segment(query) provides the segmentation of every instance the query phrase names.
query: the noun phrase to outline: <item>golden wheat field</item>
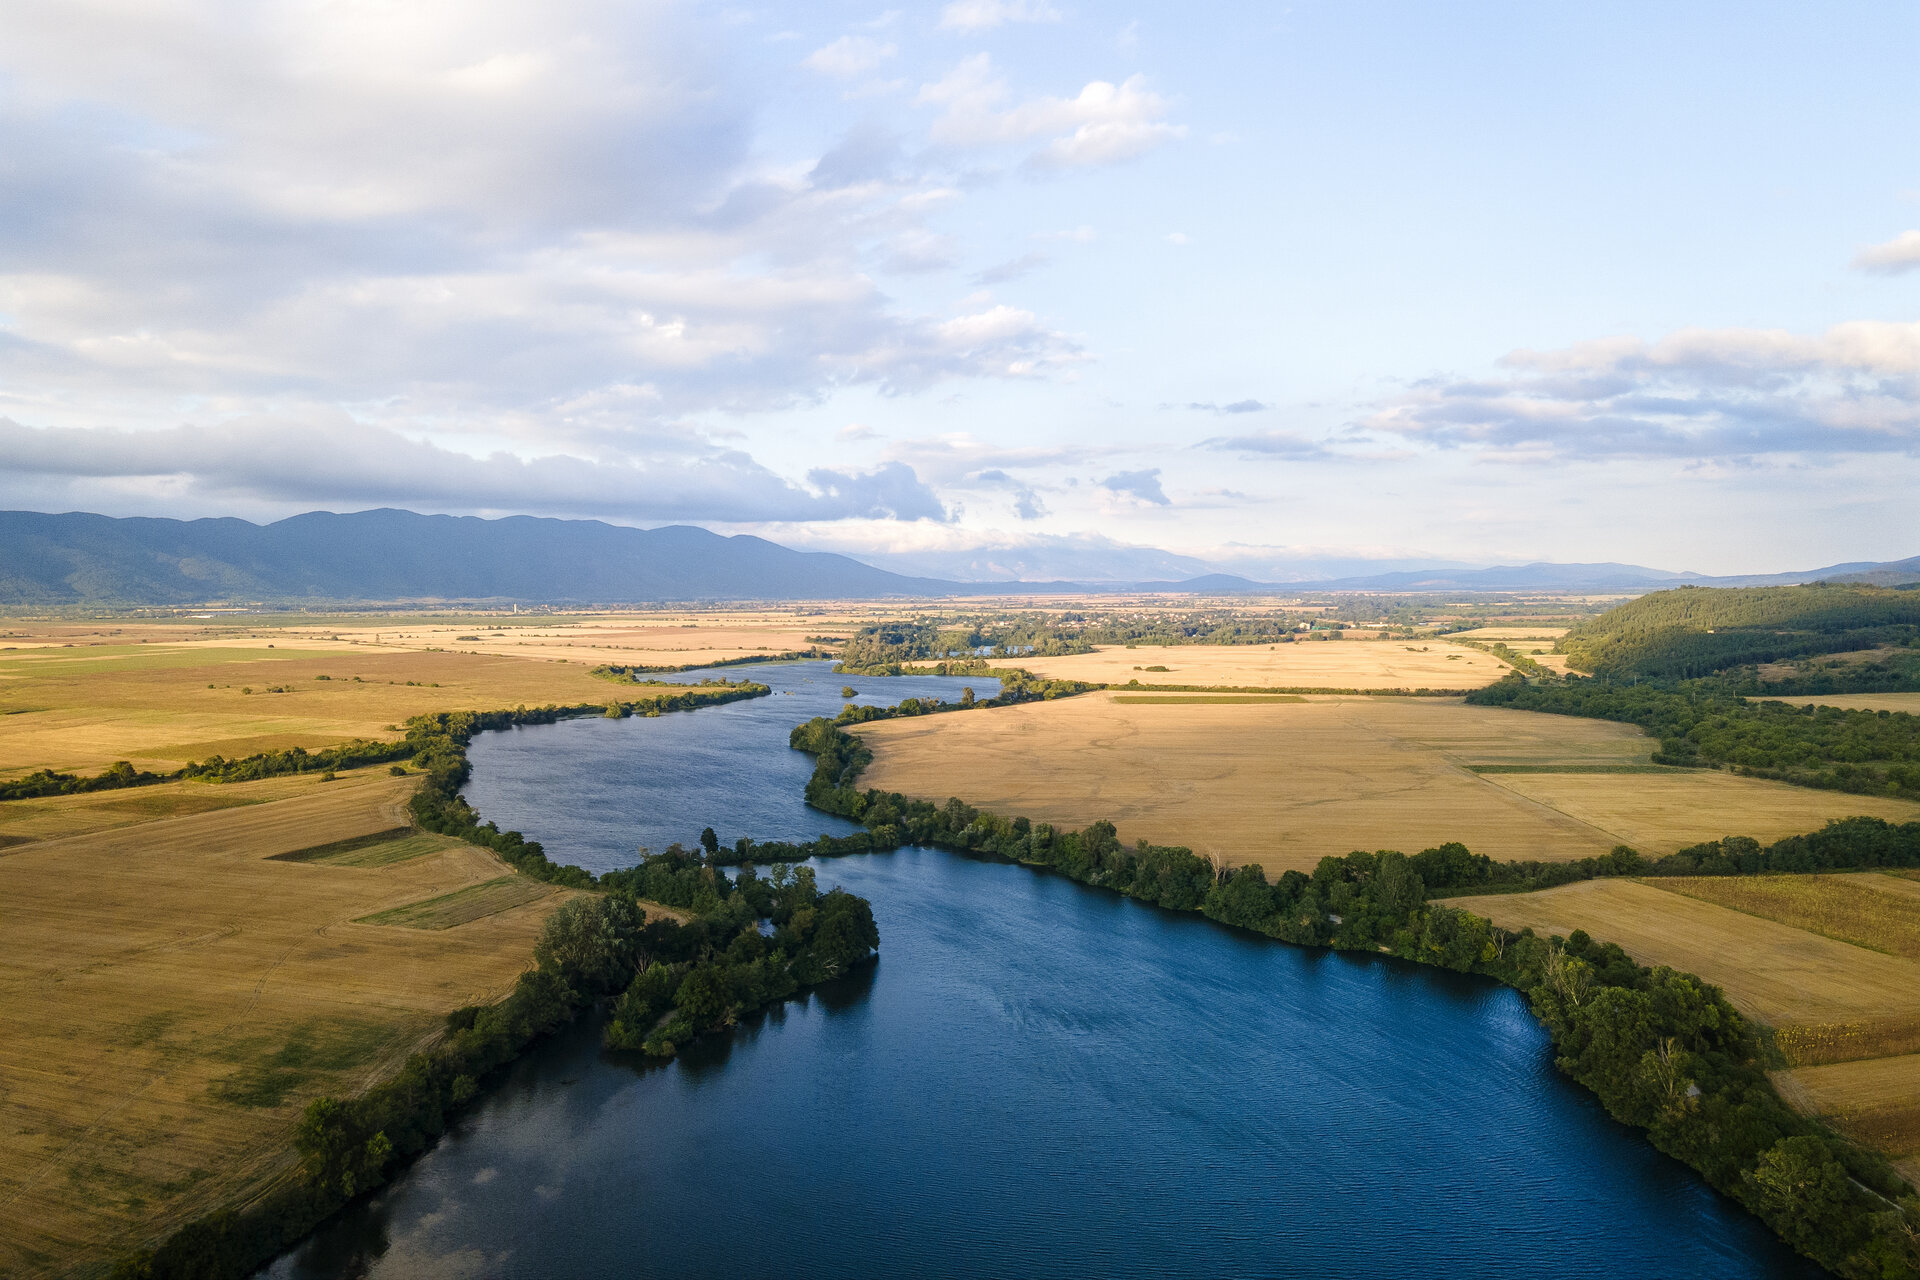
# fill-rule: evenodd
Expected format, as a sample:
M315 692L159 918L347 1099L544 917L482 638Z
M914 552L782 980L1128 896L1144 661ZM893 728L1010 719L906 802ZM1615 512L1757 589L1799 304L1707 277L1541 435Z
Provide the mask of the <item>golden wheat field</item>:
M1664 854L1695 843L1738 834L1767 842L1817 829L1835 818L1864 815L1901 823L1920 819L1920 803L1884 797L1856 796L1706 770L1669 770L1627 776L1587 772L1491 773L1484 775L1516 795L1551 808L1569 818L1609 832L1615 839L1648 854Z
M1747 877L1684 877L1649 879L1650 885L1887 954L1920 960L1920 895L1904 892L1912 883L1874 872L1833 875L1790 875Z
M1898 712L1920 715L1920 693L1896 693L1881 693L1826 695L1810 695L1781 699L1796 705L1812 704L1850 709Z
M1910 1054L1796 1069L1788 1073L1775 1073L1776 1084L1783 1084L1782 1093L1806 1111L1824 1116L1855 1138L1897 1158L1910 1180L1920 1169L1920 1109L1920 1054Z
M1653 743L1630 725L1467 705L1447 698L1315 697L1288 703L1218 703L1098 692L1069 699L964 714L873 723L856 730L875 755L862 783L943 803L951 795L992 811L1078 827L1104 817L1128 840L1143 838L1268 867L1310 869L1321 857L1361 848L1413 851L1454 839L1496 859L1570 860L1603 853L1624 842L1652 855L1733 833L1770 839L1817 828L1830 818L1863 812L1902 818L1920 816L1920 804L1860 798L1699 771L1662 770L1648 763Z
M1666 965L1693 973L1723 988L1736 1007L1775 1027L1920 1017L1920 961L1873 951L1632 880L1610 879L1580 882L1534 893L1453 898L1447 904L1475 912L1510 930L1531 926L1537 933L1566 935L1579 928L1600 939L1617 943L1642 963Z
M167 771L216 754L233 757L298 745L310 750L358 738L392 738L406 718L430 711L644 699L649 690L593 677L587 659L566 660L366 646L298 647L284 637L268 641L77 645L0 653L0 777L17 776L39 768L92 773L122 758L141 768Z
M488 851L448 841L391 861L353 865L272 857L402 826L412 780L381 770L252 784L251 803L13 844L0 852L0 1106L0 1274L22 1277L85 1271L285 1169L291 1127L305 1101L322 1092L351 1092L387 1074L462 1005L499 998L526 965L544 913L567 895L539 885L540 899L433 931L352 923L357 918L499 880L510 870Z
M1512 669L1488 653L1439 640L1317 639L1265 646L1200 645L1132 648L1107 645L1090 654L1011 660L1012 664L1046 677L1119 685L1137 680L1144 685L1362 690L1416 688L1463 690L1483 686L1501 678Z

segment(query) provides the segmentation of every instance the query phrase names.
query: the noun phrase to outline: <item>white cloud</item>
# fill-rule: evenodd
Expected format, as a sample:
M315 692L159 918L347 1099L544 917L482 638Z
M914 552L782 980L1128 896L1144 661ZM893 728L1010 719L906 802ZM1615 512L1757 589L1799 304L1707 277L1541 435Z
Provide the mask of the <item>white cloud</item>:
M1011 105L1009 85L994 73L989 54L981 53L965 59L939 81L922 86L917 102L945 108L930 130L933 141L961 148L1025 143L1049 135L1052 139L1028 157L1028 163L1039 168L1063 169L1116 163L1134 158L1162 143L1185 136L1186 128L1164 121L1169 102L1146 88L1144 77L1137 75L1118 85L1103 81L1090 82L1073 99L1042 97Z
M1118 472L1099 481L1103 489L1132 498L1142 503L1161 506L1170 505L1170 500L1165 493L1160 480L1161 468Z
M1920 323L1864 321L1839 324L1816 336L1756 329L1682 330L1652 343L1629 337L1597 340L1554 351L1515 351L1501 362L1512 373L1497 379L1431 379L1360 420L1359 427L1445 448L1472 448L1493 461L1544 462L1570 458L1679 458L1734 462L1789 455L1816 458L1891 452L1920 453Z
M1008 23L1058 22L1062 18L1060 12L1042 0L954 0L942 8L939 23L940 28L948 30L973 31L989 29Z
M1863 249L1854 259L1852 265L1857 269L1878 274L1897 274L1920 268L1920 229L1906 231L1886 242Z
M851 518L944 521L945 507L905 463L889 462L871 471L819 468L809 472L807 487L783 479L739 452L672 441L644 456L601 461L561 453L528 457L502 451L479 457L335 415L299 420L253 417L205 428L187 426L145 431L28 427L0 418L0 497L13 486L51 478L69 483L96 481L88 492L136 492L159 485L177 498L291 505L399 505L430 510L534 512L638 520L696 520L722 522L841 520Z
M44 8L21 14L0 54L0 368L0 413L48 425L173 426L184 403L218 419L350 407L355 420L411 434L478 436L529 448L625 449L694 414L769 412L818 400L851 383L908 393L950 378L1041 376L1083 359L1076 342L1029 313L983 321L981 304L927 313L895 304L869 270L931 270L954 261L960 247L927 224L964 193L916 172L900 135L861 125L810 166L759 158L762 102L702 26L672 8L590 0L427 0L415 6L316 10L291 0L264 0L240 23L213 0L161 6ZM891 49L858 35L828 47L856 60Z
M895 45L860 36L843 36L810 54L804 61L805 65L816 72L842 78L849 78L875 69L898 52Z

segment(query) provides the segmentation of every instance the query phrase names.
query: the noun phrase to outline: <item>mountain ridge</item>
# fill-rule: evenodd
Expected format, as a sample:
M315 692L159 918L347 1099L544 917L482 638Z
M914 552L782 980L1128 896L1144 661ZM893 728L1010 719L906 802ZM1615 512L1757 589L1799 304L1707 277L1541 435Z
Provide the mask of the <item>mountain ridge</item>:
M383 508L351 513L310 512L262 525L227 516L194 520L0 511L0 605L203 605L219 601L289 603L528 602L570 605L745 600L1130 593L1231 595L1260 593L1534 591L1640 592L1679 586L1759 586L1828 580L1893 585L1920 581L1920 557L1884 562L1852 562L1804 572L1716 577L1610 562L1412 570L1275 584L1219 571L1184 579L1126 583L1069 581L965 582L895 573L837 553L800 551L749 534L725 536L690 524L640 529L591 520L433 515Z

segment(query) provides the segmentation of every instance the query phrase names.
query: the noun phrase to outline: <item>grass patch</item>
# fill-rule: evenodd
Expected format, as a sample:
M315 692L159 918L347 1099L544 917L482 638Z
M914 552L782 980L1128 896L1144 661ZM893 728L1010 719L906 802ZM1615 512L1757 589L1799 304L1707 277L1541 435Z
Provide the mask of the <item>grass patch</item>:
M270 1108L281 1106L290 1094L303 1088L318 1076L355 1069L370 1061L392 1034L392 1029L377 1023L315 1020L298 1026L280 1048L246 1063L236 1072L212 1083L209 1092L216 1100L239 1107Z
M448 929L537 900L555 891L555 887L515 874L465 887L447 894L360 917L355 923L429 930Z
M260 803L263 798L231 795L165 793L133 796L100 803L96 807L114 812L132 814L148 818L161 818L183 816Z
M413 836L415 832L410 825L386 829L365 835L325 843L271 856L269 860L298 862L319 861L331 861L341 857Z
M1872 887L1878 875L1790 875L1747 877L1684 877L1651 879L1643 882L1658 888L1888 954L1920 960L1920 899Z
M1112 699L1116 703L1177 705L1182 704L1246 704L1301 703L1307 700L1299 695L1178 695L1164 696L1117 694Z
M386 866L457 847L461 841L429 833L418 833L399 839L371 845L355 850L336 853L318 860L328 865L361 868L373 868Z

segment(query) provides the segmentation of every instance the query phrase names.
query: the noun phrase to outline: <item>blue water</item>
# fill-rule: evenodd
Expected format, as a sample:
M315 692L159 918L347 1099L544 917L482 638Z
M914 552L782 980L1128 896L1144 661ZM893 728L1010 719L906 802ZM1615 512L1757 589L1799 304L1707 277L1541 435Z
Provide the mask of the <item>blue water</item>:
M835 676L828 661L697 670L663 678L688 684L709 676L766 683L775 691L769 696L655 718L587 719L482 734L469 748L474 776L464 794L484 817L543 842L550 857L598 872L634 865L641 845L657 852L676 842L693 848L702 828L712 824L728 846L742 835L756 840L801 840L854 833L858 825L809 808L801 797L813 760L787 746L792 727L816 715L834 716L845 704L892 705L910 697L958 700L964 687L983 699L999 694L999 681L989 678ZM848 685L859 691L851 700L840 695Z
M271 1269L282 1280L346 1277L859 1276L1504 1276L1735 1277L1816 1275L1756 1222L1619 1124L1552 1068L1547 1040L1516 994L1487 982L1371 957L1296 949L993 860L914 849L824 862L818 874L872 900L883 938L879 965L652 1068L602 1054L593 1024L545 1044L404 1176ZM838 700L839 678L796 665L771 676L796 694L654 720L588 721L491 735L476 744L472 796L483 812L546 842L554 856L592 866L622 865L636 844L687 840L705 823L761 839L836 829L796 801L808 765L784 746L788 726Z

